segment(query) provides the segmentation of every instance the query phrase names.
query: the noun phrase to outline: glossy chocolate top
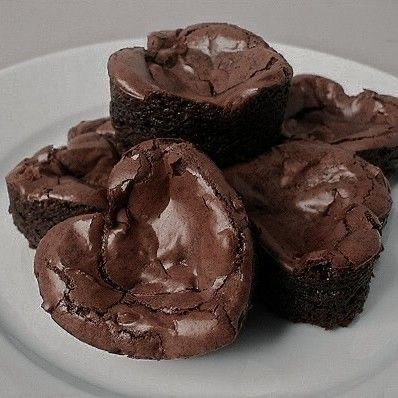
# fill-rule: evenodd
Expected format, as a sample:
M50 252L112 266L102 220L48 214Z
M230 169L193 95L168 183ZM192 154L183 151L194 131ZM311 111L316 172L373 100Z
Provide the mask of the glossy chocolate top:
M258 230L261 246L288 269L298 272L322 261L329 263L332 268L359 266L373 259L381 249L380 229L391 208L391 199L389 185L380 169L366 162L352 153L331 145L306 141L293 141L276 147L269 153L249 163L233 167L225 172L227 180L242 195L249 217Z
M113 139L115 135L115 131L112 125L109 117L106 117L88 121L82 121L68 131L68 142L77 136L85 134L94 132L109 139Z
M383 148L398 147L398 98L385 95L380 95L367 89L355 96L348 96L338 83L323 77L312 75L298 75L293 78L287 110L282 130L284 135L288 137L311 139L315 139L334 144L356 152L360 151Z
M151 33L148 37L147 50L138 47L123 49L111 55L108 65L110 80L134 98L143 99L155 92L163 92L196 101L213 103L224 107L237 105L254 95L263 88L287 83L292 78L292 69L283 57L274 50L261 38L236 26L223 23L210 23L190 26L184 29Z
M252 246L247 219L242 203L213 163L189 144L168 140L146 142L135 147L123 156L110 175L108 197L110 210L106 217L99 214L76 217L59 224L49 232L41 242L36 256L35 267L45 308L61 326L80 339L103 349L140 358L177 358L205 353L231 343L240 329L240 323L247 310L252 276ZM61 235L76 248L71 252L70 246L59 243ZM92 323L97 331L95 337L89 332Z
M49 199L57 199L101 209L107 207L106 192L107 180L112 167L116 164L119 158L113 145L109 140L105 138L94 129L70 139L67 146L56 148L48 146L37 152L33 157L25 159L8 174L6 178L8 184L28 200L41 201Z

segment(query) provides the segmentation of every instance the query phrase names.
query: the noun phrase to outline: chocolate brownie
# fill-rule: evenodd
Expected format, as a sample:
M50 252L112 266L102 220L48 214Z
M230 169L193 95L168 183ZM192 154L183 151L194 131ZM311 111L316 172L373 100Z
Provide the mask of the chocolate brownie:
M323 77L312 75L298 75L293 78L285 120L283 124L283 134L287 137L299 138L324 141L354 151L368 161L380 167L389 176L398 169L398 98L386 95L381 95L367 89L355 96L348 96L338 83Z
M225 171L226 178L241 195L250 219L254 226L259 258L257 283L259 284L258 294L273 310L295 322L308 322L328 329L348 325L362 310L368 291L374 263L382 248L380 231L390 211L391 201L389 184L380 169L372 165L353 153L329 144L309 141L292 141L276 147L270 152L248 163L235 166Z
M251 285L253 248L245 210L235 191L227 184L222 174L210 160L187 143L170 140L150 140L131 149L114 168L109 178L109 212L105 215L97 213L78 216L67 220L52 228L40 242L35 259L35 271L43 301L43 307L61 327L82 341L110 352L137 358L160 359L172 359L207 353L231 343L237 335L247 310Z
M107 206L106 194L107 178L112 168L120 158L113 143L95 131L102 124L94 126L90 132L70 138L67 146L56 148L49 146L42 149L33 156L22 161L6 176L6 180L10 202L9 211L12 215L15 224L28 240L30 247L35 248L40 240L51 227L69 217L84 213L104 210Z
M115 131L112 125L109 117L105 117L97 119L88 121L82 121L75 126L70 129L67 134L68 142L78 136L81 135L94 132L109 139L114 140L115 135Z
M137 138L155 138L160 137L181 138L191 142L207 154L219 165L226 165L253 158L280 140L280 129L286 105L292 70L287 61L261 38L239 27L223 23L209 23L190 26L184 29L151 33L148 38L147 49L139 47L122 49L111 55L108 64L111 94L110 113L113 124L117 130L116 136L127 148L136 143Z
M127 148L115 137L116 133L114 128L109 117L104 117L106 118L102 118L90 121L83 121L78 124L70 129L68 133L68 142L72 139L79 135L81 135L94 132L105 137L108 141L109 140L116 149L120 157ZM134 142L137 144L145 140L141 137L136 135L133 131L134 137Z

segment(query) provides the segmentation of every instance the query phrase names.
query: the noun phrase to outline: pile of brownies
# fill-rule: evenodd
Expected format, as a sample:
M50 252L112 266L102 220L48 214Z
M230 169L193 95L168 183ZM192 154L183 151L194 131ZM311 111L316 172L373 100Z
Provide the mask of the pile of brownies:
M348 325L362 310L368 292L374 264L382 249L381 234L392 204L388 179L398 166L398 99L366 90L356 96L348 96L338 83L316 75L295 75L287 61L259 36L233 25L214 23L149 34L146 48L124 48L111 55L108 64L111 97L109 118L82 122L69 131L65 147L48 146L18 164L6 177L13 221L36 251L34 267L45 309L59 325L80 340L104 350L136 358L169 359L203 354L232 343L241 329L251 303L264 302L269 309L294 322L306 322L329 329Z

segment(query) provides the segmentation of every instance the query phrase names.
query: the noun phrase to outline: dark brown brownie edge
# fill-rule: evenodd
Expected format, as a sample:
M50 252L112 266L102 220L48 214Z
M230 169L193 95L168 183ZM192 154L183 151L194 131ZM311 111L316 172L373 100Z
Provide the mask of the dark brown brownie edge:
M9 212L12 216L14 223L18 229L27 239L31 248L35 249L44 235L55 225L67 218L82 214L95 212L100 210L87 206L55 199L37 200L28 200L8 185L9 200L10 200Z
M398 171L398 147L387 147L384 148L365 150L358 152L358 155L370 163L374 165L379 167L383 172L387 178L389 178Z
M254 300L258 302L264 302L271 311L293 322L300 323L308 323L328 329L348 326L356 316L362 312L369 290L370 281L373 274L374 265L376 258L354 270L345 269L340 272L333 272L327 263L320 263L312 267L310 271L299 274L290 272L286 270L262 248L257 245L258 260L256 270L261 285L256 286L254 290Z
M266 88L235 110L229 111L212 104L196 102L163 93L153 93L144 100L137 99L126 93L111 81L111 94L110 113L113 125L117 131L116 138L126 150L139 141L154 138L181 138L192 143L212 158L219 166L223 167L251 159L273 146L281 140L280 130L287 101L290 82Z

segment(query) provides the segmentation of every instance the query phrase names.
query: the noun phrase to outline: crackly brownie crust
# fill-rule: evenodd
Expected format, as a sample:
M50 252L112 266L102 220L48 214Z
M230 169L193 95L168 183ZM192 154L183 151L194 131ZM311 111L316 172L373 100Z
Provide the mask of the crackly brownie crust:
M292 321L311 323L328 329L348 325L362 310L368 291L374 264L382 249L381 231L391 208L391 198L389 185L381 170L348 151L325 143L305 141L292 141L276 147L270 152L248 163L235 166L225 170L226 179L241 194L253 227L258 259L256 298L265 301L270 309Z
M104 214L87 214L68 219L52 228L40 242L35 258L35 272L43 301L43 307L60 326L82 341L107 351L136 358L157 359L172 359L204 354L232 343L238 334L248 309L251 286L253 250L247 216L242 203L235 192L226 182L221 172L210 160L187 143L168 140L151 140L138 145L125 154L110 175L108 192L109 210Z
M156 138L180 138L189 141L212 158L219 166L226 166L255 157L279 141L279 135L287 100L292 70L286 60L259 37L236 26L216 23L196 25L174 31L156 32L148 35L148 49L130 48L120 50L111 56L108 63L111 96L110 111L112 122L117 131L115 136L127 148L143 139Z
M101 128L105 129L109 124L109 119L100 119L95 121L81 123L70 131L79 133L70 135L67 146L58 148L50 146L44 148L31 157L23 160L7 175L6 180L10 203L9 210L18 229L27 239L31 248L36 248L40 240L48 230L58 223L70 217L89 212L104 210L107 206L105 189L108 176L113 166L120 158L114 143L106 136L100 133Z
M382 95L370 90L365 90L354 96L347 95L341 85L336 82L321 76L311 75L298 75L293 77L285 118L282 129L282 134L288 138L312 140L320 140L355 152L369 162L381 168L387 177L391 175L398 169L398 98L387 95Z
M86 121L82 121L75 126L71 128L68 132L67 136L68 142L72 140L76 137L81 135L88 134L94 132L100 135L108 140L112 145L116 149L118 156L122 157L121 156L125 150L130 148L130 146L124 147L120 141L115 137L116 133L114 128L111 122L110 117L103 117L103 118L92 120ZM136 138L137 143L143 141L138 137Z

